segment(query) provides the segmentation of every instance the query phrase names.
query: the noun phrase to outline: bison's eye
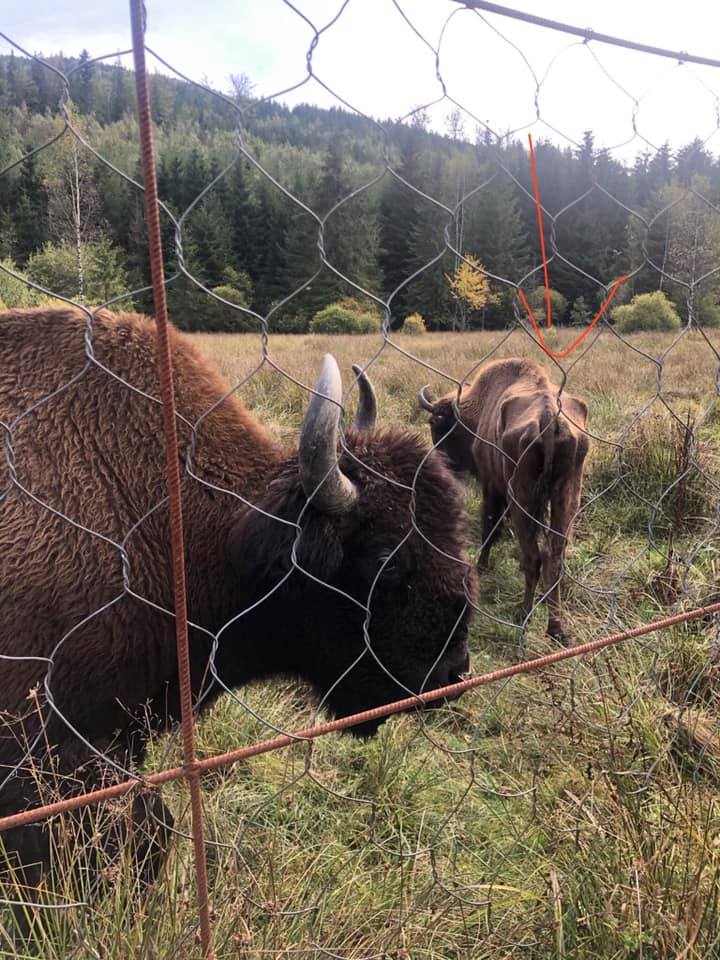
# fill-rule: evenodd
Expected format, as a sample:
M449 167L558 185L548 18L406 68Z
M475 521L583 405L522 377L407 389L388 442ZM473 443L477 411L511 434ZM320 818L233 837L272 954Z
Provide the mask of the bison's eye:
M411 551L404 545L397 550L390 546L382 546L355 557L352 565L355 575L367 588L380 589L407 580L414 565L414 561Z
M409 553L405 550L401 549L395 552L391 551L386 551L380 554L378 558L378 567L380 571L380 580L387 582L397 582L403 579L409 573L410 560Z
M413 571L415 565L412 551L405 545L398 550L383 550L378 559L378 566L381 570L380 577L380 583L398 583L409 579Z

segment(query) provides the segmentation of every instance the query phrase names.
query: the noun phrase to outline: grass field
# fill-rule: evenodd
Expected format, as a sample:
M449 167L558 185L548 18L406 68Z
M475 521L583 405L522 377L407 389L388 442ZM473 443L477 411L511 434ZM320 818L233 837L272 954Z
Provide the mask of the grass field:
M390 960L493 960L497 958L708 958L720 956L720 746L714 726L720 717L720 649L717 624L702 619L548 671L472 692L452 706L424 715L393 718L367 743L336 735L243 762L204 779L216 952L222 958L374 958ZM577 643L717 598L720 557L716 520L720 474L720 410L716 391L717 357L701 336L636 335L627 346L607 332L567 362L568 389L588 401L594 444L565 582L569 624ZM132 920L122 889L93 908L55 916L53 936L41 947L45 957L180 958L199 956L190 844L179 837L163 884ZM205 756L272 735L244 706L282 728L296 730L311 722L314 708L297 686L276 682L254 686L220 702L200 724L198 751ZM511 538L498 543L489 573L482 578L470 641L475 674L507 664L518 657L518 631L496 621L513 620L523 586ZM415 392L426 381L435 396L453 383L387 345L372 365L381 425L400 422L429 435ZM431 366L461 379L487 354L545 356L519 332L397 337L397 344ZM314 382L322 352L333 351L349 384L351 362L367 362L381 346L379 337L273 337L269 354L281 369L306 385ZM281 438L294 443L306 401L305 392L267 364L239 388L245 403ZM230 383L245 380L260 360L258 337L199 334L197 344L217 362ZM544 635L545 610L538 608L526 632L530 656L553 649ZM183 831L189 824L184 788L176 784L163 791ZM478 492L468 484L467 505L475 533L479 522ZM687 416L694 425L696 447L685 443ZM77 938L78 916L94 953ZM167 762L168 741L161 741L154 756ZM559 350L571 337L560 332L551 344Z

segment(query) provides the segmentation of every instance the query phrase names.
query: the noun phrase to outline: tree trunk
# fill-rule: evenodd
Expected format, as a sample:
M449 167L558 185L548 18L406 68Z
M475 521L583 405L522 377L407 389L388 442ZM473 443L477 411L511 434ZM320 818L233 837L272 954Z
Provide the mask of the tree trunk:
M78 299L79 303L84 303L84 270L82 244L81 200L80 177L77 148L77 142L73 136L73 164L71 173L72 179L71 190L74 233L74 239L76 250L77 275L78 283Z

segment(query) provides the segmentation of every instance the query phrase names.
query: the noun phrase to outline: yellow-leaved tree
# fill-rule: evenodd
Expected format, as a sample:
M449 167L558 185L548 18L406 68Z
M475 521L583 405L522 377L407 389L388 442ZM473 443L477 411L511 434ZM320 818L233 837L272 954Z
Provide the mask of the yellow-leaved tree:
M452 275L446 274L451 293L458 307L457 321L452 326L463 330L467 328L469 318L474 314L478 314L483 327L484 313L487 306L498 301L499 296L492 292L489 280L480 261L471 255L465 254Z

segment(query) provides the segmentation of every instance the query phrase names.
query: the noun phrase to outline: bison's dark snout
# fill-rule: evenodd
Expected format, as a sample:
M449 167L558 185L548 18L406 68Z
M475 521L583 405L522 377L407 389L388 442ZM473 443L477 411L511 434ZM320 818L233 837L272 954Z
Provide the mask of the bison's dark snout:
M457 683L467 678L470 673L470 662L469 651L466 649L464 658L462 660L459 669L456 667L450 672L449 677L451 683Z
M445 661L439 664L433 672L424 689L428 691L452 685L467 679L471 676L469 651L464 643L461 648ZM429 702L428 707L435 708L441 706L447 702L456 700L463 694L459 692L450 694Z
M461 611L459 620L456 624L453 634L452 640L439 663L437 664L425 686L426 691L455 684L467 679L470 675L470 656L466 638L468 631L471 615L464 591L457 595L457 601ZM461 693L455 693L435 702L439 705L450 700L457 700Z
M446 678L442 686L459 683L468 678L470 674L470 662L469 651L465 647L464 656L453 661L445 670ZM454 694L451 698L455 699L461 694Z

